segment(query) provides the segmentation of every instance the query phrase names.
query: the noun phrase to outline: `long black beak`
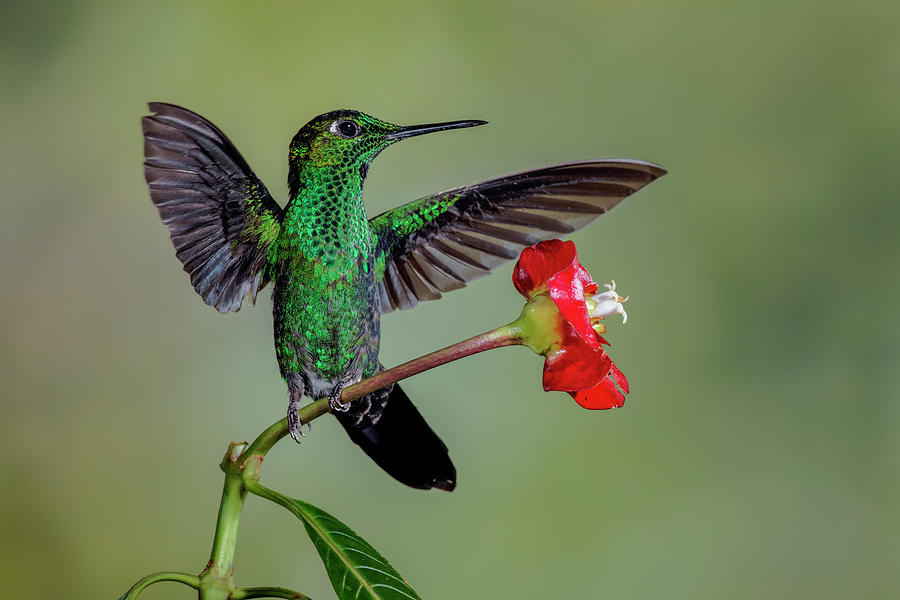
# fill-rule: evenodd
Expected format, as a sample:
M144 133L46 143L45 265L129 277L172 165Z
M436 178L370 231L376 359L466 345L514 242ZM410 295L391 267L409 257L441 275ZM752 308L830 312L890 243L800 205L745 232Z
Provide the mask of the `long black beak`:
M397 131L386 136L390 140L398 140L425 134L453 129L478 126L487 124L487 121L479 120L463 120L461 121L455 121L402 127Z

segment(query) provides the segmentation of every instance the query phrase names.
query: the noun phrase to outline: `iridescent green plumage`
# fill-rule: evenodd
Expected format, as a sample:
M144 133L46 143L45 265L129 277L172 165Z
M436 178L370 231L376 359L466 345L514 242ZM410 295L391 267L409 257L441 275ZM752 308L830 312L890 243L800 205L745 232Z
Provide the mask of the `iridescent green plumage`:
M380 316L397 308L406 308L460 287L504 261L515 258L523 247L583 226L665 171L649 163L625 160L586 161L542 168L432 195L367 220L361 194L370 162L389 145L413 135L484 124L477 120L408 127L397 126L356 111L333 111L308 122L293 138L289 152L289 201L283 211L227 138L207 120L181 107L152 103L153 116L144 117L145 170L151 196L169 230L178 255L202 299L222 312L239 309L242 298L274 280L273 305L276 356L289 390L289 419L295 440L301 428L296 413L301 397L328 398L350 437L390 474L412 487L453 489L456 473L444 446L397 385L386 388L345 406L338 401L342 388L379 371Z

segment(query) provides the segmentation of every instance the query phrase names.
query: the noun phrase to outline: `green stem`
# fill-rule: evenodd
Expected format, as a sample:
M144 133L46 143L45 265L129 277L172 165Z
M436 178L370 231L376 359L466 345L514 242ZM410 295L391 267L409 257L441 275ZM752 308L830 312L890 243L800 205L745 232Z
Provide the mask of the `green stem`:
M304 521L304 514L298 510L292 499L259 483L258 479L251 478L244 482L249 492L255 495L280 505L296 515L302 521Z
M153 584L165 581L178 582L198 590L200 584L197 576L179 572L160 572L152 574L146 576L133 585L119 600L133 600L146 588Z
M232 442L220 466L225 473L225 480L217 520L213 544L208 564L200 576L200 600L228 599L233 590L234 556L240 518L247 491L243 484L241 459L247 447L246 442L236 443Z
M310 600L308 597L300 593L286 588L276 587L255 587L251 588L239 588L234 590L230 596L230 600L243 600L257 598L278 598L290 600Z

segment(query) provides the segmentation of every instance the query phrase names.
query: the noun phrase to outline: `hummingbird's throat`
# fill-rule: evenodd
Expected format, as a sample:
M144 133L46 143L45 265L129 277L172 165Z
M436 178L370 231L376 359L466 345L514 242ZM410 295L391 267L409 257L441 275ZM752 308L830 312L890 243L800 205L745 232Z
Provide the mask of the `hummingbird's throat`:
M374 247L374 236L369 225L362 197L363 178L357 174L319 169L304 169L297 180L298 186L286 208L283 223L283 231L288 238L287 242L302 252L307 259L326 258L339 252L354 255L371 252Z

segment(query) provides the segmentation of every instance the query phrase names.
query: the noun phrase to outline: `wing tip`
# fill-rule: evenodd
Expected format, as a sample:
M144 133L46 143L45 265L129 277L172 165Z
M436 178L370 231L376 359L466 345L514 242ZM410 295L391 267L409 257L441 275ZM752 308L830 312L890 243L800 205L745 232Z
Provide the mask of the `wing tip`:
M606 164L614 163L619 165L635 167L651 175L656 179L662 177L668 173L667 169L655 163L638 159L622 158L611 158L607 159L598 159L585 161L582 163L568 163L568 165L589 164L597 163Z
M170 103L155 101L151 101L147 103L149 111L155 115L164 115L172 113L181 112L191 113L193 112L181 106Z
M648 161L634 160L634 164L639 164L645 167L648 172L653 175L655 179L657 179L667 174L668 174L668 170L661 166L657 164Z

